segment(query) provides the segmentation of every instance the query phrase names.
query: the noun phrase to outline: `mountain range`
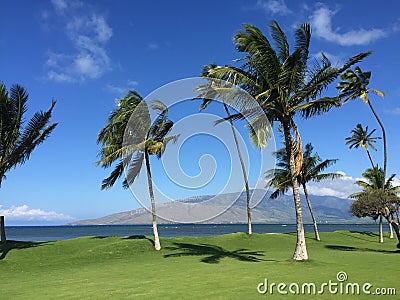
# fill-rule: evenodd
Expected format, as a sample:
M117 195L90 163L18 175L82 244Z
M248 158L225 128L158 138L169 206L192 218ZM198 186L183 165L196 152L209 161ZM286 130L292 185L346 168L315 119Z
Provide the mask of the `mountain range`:
M158 217L158 223L201 223L210 224L247 223L246 196L245 192L240 193L230 193L218 195L211 195L197 196L165 203L157 204L156 210ZM269 224L283 223L288 224L295 223L295 213L293 199L292 195L283 195L276 199L270 199L270 193L260 189L251 190L251 214L253 223L271 223ZM332 196L317 196L311 195L310 197L316 219L320 223L364 223L369 221L353 217L349 210L351 204L353 200L345 199ZM73 222L67 225L84 225L151 224L151 214L149 210L145 208L140 208L135 210L112 214L100 218ZM311 223L311 218L307 204L303 195L301 197L304 223Z

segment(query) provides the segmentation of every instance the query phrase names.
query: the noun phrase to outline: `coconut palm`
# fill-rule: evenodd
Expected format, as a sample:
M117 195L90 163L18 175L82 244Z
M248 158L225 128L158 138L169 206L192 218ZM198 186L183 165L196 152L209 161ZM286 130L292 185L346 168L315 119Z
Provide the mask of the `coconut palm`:
M114 162L118 162L109 176L102 181L102 189L108 189L112 187L118 178L122 176L125 168L126 174L123 184L123 188L128 188L134 181L141 169L144 160L145 162L147 175L152 217L152 225L154 237L154 245L156 250L161 250L157 226L155 202L152 184L152 179L149 155L155 155L159 158L162 156L168 143L177 139L178 135L167 136L173 126L173 122L168 119L168 108L160 101L153 101L152 108L161 112L151 126L148 107L146 103L140 95L135 91L130 91L126 96L118 101L117 106L110 114L107 124L100 132L97 139L98 143L103 146L99 154L100 158L97 164L105 168L111 167Z
M249 187L247 174L245 166L239 144L236 132L231 115L227 101L230 96L233 90L234 92L233 86L225 82L219 82L214 80L210 80L209 84L202 85L194 90L201 93L196 97L204 100L200 108L201 111L207 108L207 107L212 101L212 99L221 98L223 106L227 116L232 132L240 163L242 171L246 194L247 215L248 227L247 234L252 234L251 212L250 205L250 191ZM203 76L205 76L210 68L216 67L216 65L212 65L209 67L204 67Z
M320 240L316 219L312 207L307 188L307 183L311 181L318 182L327 179L333 179L341 177L343 175L336 173L320 173L337 162L337 159L330 159L322 160L320 156L317 153L313 154L313 146L309 142L305 147L303 155L303 162L301 170L298 176L298 183L302 186L309 209L313 222L315 236L316 240ZM277 168L268 170L266 173L266 178L269 179L266 186L273 186L276 190L271 194L270 198L275 199L286 193L291 186L289 158L286 153L285 148L283 148L274 153L277 160Z
M387 145L386 134L385 129L372 104L369 98L368 94L371 92L376 94L384 98L384 93L376 89L367 87L370 81L371 76L371 72L362 72L359 67L355 67L354 71L349 69L340 77L342 81L338 83L338 87L339 91L344 98L343 104L349 101L358 98L360 98L368 105L381 128L382 132L384 148L384 161L383 166L384 178L386 178L387 172Z
M370 154L369 148L370 148L376 151L375 142L381 137L372 137L373 133L377 130L375 129L374 129L370 132L368 132L368 126L366 126L365 131L361 124L357 124L355 128L349 133L353 134L351 136L346 138L346 145L350 145L349 146L350 149L355 148L360 148L358 147L364 148L367 154L371 164L372 169L373 168L375 167L374 163Z
M344 71L371 53L369 52L359 54L351 58L340 68L333 67L327 57L323 55L321 60L316 62L310 67L308 63L309 57L309 47L311 35L311 29L308 23L300 25L295 32L295 49L291 54L287 38L277 22L273 21L270 26L272 40L276 46L273 47L267 37L255 26L246 24L243 30L235 35L236 46L238 51L244 53L245 57L241 61L245 63L239 67L229 66L218 66L209 70L206 76L233 81L254 97L259 102L271 124L278 122L284 134L286 150L289 160L296 216L297 241L293 257L296 260L303 260L308 258L305 239L297 177L301 169L302 159L302 150L300 133L294 119L297 114L307 118L329 111L333 106L340 106L340 97L320 97L321 92L327 87ZM244 109L241 115L232 115L232 118L240 118L243 114L250 119L252 111ZM242 107L246 108L246 103L242 103ZM257 124L257 119L252 121Z
M370 83L371 73L370 71L364 73L359 67L355 67L354 71L350 69L340 76L342 80L337 86L340 92L345 98L343 104L349 101L357 98L361 98L369 107L380 126L382 131L383 141L384 155L383 168L384 178L386 178L387 172L387 142L385 129L382 122L378 116L370 100L368 95L370 92L374 93L383 98L385 93L373 88L368 88L368 84ZM380 217L380 241L384 242L383 241L382 222L382 217ZM391 225L390 227L390 238L393 238L393 234Z
M400 244L399 222L395 220L394 214L398 211L400 203L399 197L397 196L400 192L400 186L394 186L393 181L396 174L392 174L386 181L385 178L383 169L376 166L373 168L368 169L361 175L365 178L356 182L356 184L362 188L361 192L354 193L349 196L351 198L358 199L352 204L351 211L355 216L362 217L368 216L375 220L383 216L393 227L399 241L398 247ZM382 226L380 221L380 231L382 231Z
M24 116L27 111L28 92L22 86L18 85L12 85L9 92L4 84L0 82L0 186L6 177L6 173L13 168L24 163L29 159L32 152L35 148L46 140L57 125L57 123L49 124L53 109L57 101L53 100L50 109L44 112L40 111L35 113L31 119L26 123ZM1 242L6 242L6 236L4 228L4 216L1 216Z
M375 129L368 133L368 125L364 130L361 124L357 124L356 128L351 131L352 136L346 138L346 145L350 145L349 148L356 148L361 147L365 149L373 169L375 166L369 151L369 147L374 150L377 150L374 144L379 137L372 137L372 134L377 130ZM382 216L379 216L379 242L383 242ZM389 223L390 238L393 238L393 232L392 227Z

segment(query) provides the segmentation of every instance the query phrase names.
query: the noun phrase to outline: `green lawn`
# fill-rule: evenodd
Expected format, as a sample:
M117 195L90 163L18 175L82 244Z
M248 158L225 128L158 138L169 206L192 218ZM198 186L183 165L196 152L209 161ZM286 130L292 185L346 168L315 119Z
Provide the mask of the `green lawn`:
M400 296L386 296L329 294L326 287L324 295L280 295L276 290L271 294L260 295L257 291L257 285L267 277L269 283L299 283L315 283L318 289L323 282L339 282L336 278L337 273L342 271L347 273L348 279L344 283L359 283L361 287L366 282L373 284L370 292L375 292L375 288L395 288L400 295L400 276L399 265L400 253L396 248L396 241L386 238L383 244L378 243L377 235L373 233L353 233L346 231L339 231L334 233L321 233L321 242L314 241L312 233L307 235L309 262L296 262L291 260L295 242L295 234L255 234L251 236L241 233L207 237L180 237L168 239L161 239L163 249L158 252L153 250L151 238L142 236L130 237L89 237L53 242L10 242L0 248L0 299L192 299L311 299L315 298L332 299L396 299Z

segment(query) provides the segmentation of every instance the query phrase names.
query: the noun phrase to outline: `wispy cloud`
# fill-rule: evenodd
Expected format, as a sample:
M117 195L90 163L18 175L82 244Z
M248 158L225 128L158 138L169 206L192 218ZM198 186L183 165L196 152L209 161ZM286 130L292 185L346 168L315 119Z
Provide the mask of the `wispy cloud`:
M385 110L385 112L391 114L396 115L400 115L400 107L397 107L392 109L388 110L390 109Z
M333 28L332 23L332 17L338 12L330 9L324 5L319 4L314 12L311 16L310 21L313 29L316 36L331 42L333 42L343 46L360 45L366 45L381 38L386 37L388 33L384 30L379 28L351 30L346 32L339 32L339 28Z
M51 0L52 3L57 13L63 13L66 8L67 10L67 2L64 0Z
M12 206L8 209L4 208L0 205L0 215L4 215L8 220L15 221L15 220L22 221L65 221L73 219L72 217L59 213L52 211L46 211L39 209L33 209L26 205L18 206Z
M110 92L119 96L123 96L124 95L131 89L138 85L138 82L133 80L127 80L126 86L125 84L124 86L120 85L110 84L110 83L106 85L106 89Z
M151 42L152 43L148 43L146 47L148 51L149 50L157 50L159 47L159 45L155 43Z
M256 4L256 8L261 9L269 13L281 15L286 15L291 13L292 12L287 6L284 0L269 0L265 1L261 0L258 0Z
M83 81L87 79L94 79L98 78L111 68L111 61L106 51L106 46L113 34L112 28L107 23L104 16L96 13L91 13L89 8L82 4L78 5L77 2L69 2L62 0L53 0L52 2L55 10L64 28L64 32L70 45L75 49L68 53L58 53L50 50L47 54L48 58L46 64L48 69L47 76L49 80L60 82L68 82Z

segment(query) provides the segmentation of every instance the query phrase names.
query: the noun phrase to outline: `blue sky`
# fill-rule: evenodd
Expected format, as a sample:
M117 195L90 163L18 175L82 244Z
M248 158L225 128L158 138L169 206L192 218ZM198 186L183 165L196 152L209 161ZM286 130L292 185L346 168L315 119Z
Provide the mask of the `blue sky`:
M268 23L275 18L287 34L290 44L294 26L309 21L312 26L311 56L316 56L322 51L336 64L359 52L372 50L373 54L361 63L361 69L373 71L370 86L385 92L385 99L370 97L388 132L389 173L400 173L400 137L398 130L400 111L400 85L396 76L398 67L397 51L400 46L400 4L396 1L386 1L377 7L376 1L346 1L326 2L266 0L242 1L81 1L33 1L7 0L2 2L3 15L0 21L0 79L8 88L14 83L22 84L30 93L29 113L49 107L53 98L58 100L52 120L60 123L48 140L35 151L27 163L8 173L0 192L0 212L8 216L8 224L62 224L72 220L97 217L140 207L128 190L123 190L119 184L108 191L100 191L101 180L110 172L95 166L98 149L96 137L117 99L133 88L144 97L156 89L170 82L199 75L203 65L211 63L228 64L242 56L234 50L233 37L244 22L254 24L268 34ZM298 121L304 144L311 141L321 157L341 159L331 170L345 173L344 179L309 186L312 194L345 196L354 191L354 181L368 165L367 155L360 150L349 150L344 144L344 139L358 122L373 128L379 128L367 106L358 99L323 116ZM187 143L179 158L185 172L192 177L199 173L199 158L210 152L218 165L215 182L201 190L187 192L178 190L170 196L179 198L199 193L204 194L217 192L220 187L213 186L228 177L224 165L225 151L220 142L198 136ZM196 103L184 103L171 117L199 112ZM240 122L237 126L252 159L260 154L251 147L246 139L247 133ZM374 159L382 165L382 144L378 142L378 152L372 154ZM160 161L152 160L155 175L163 173ZM254 187L259 179L256 172L249 177ZM206 112L218 114L221 107L213 106ZM280 133L275 134L278 147L282 138ZM206 156L203 167L213 163ZM160 175L160 187L167 186ZM336 93L334 86L326 94Z

